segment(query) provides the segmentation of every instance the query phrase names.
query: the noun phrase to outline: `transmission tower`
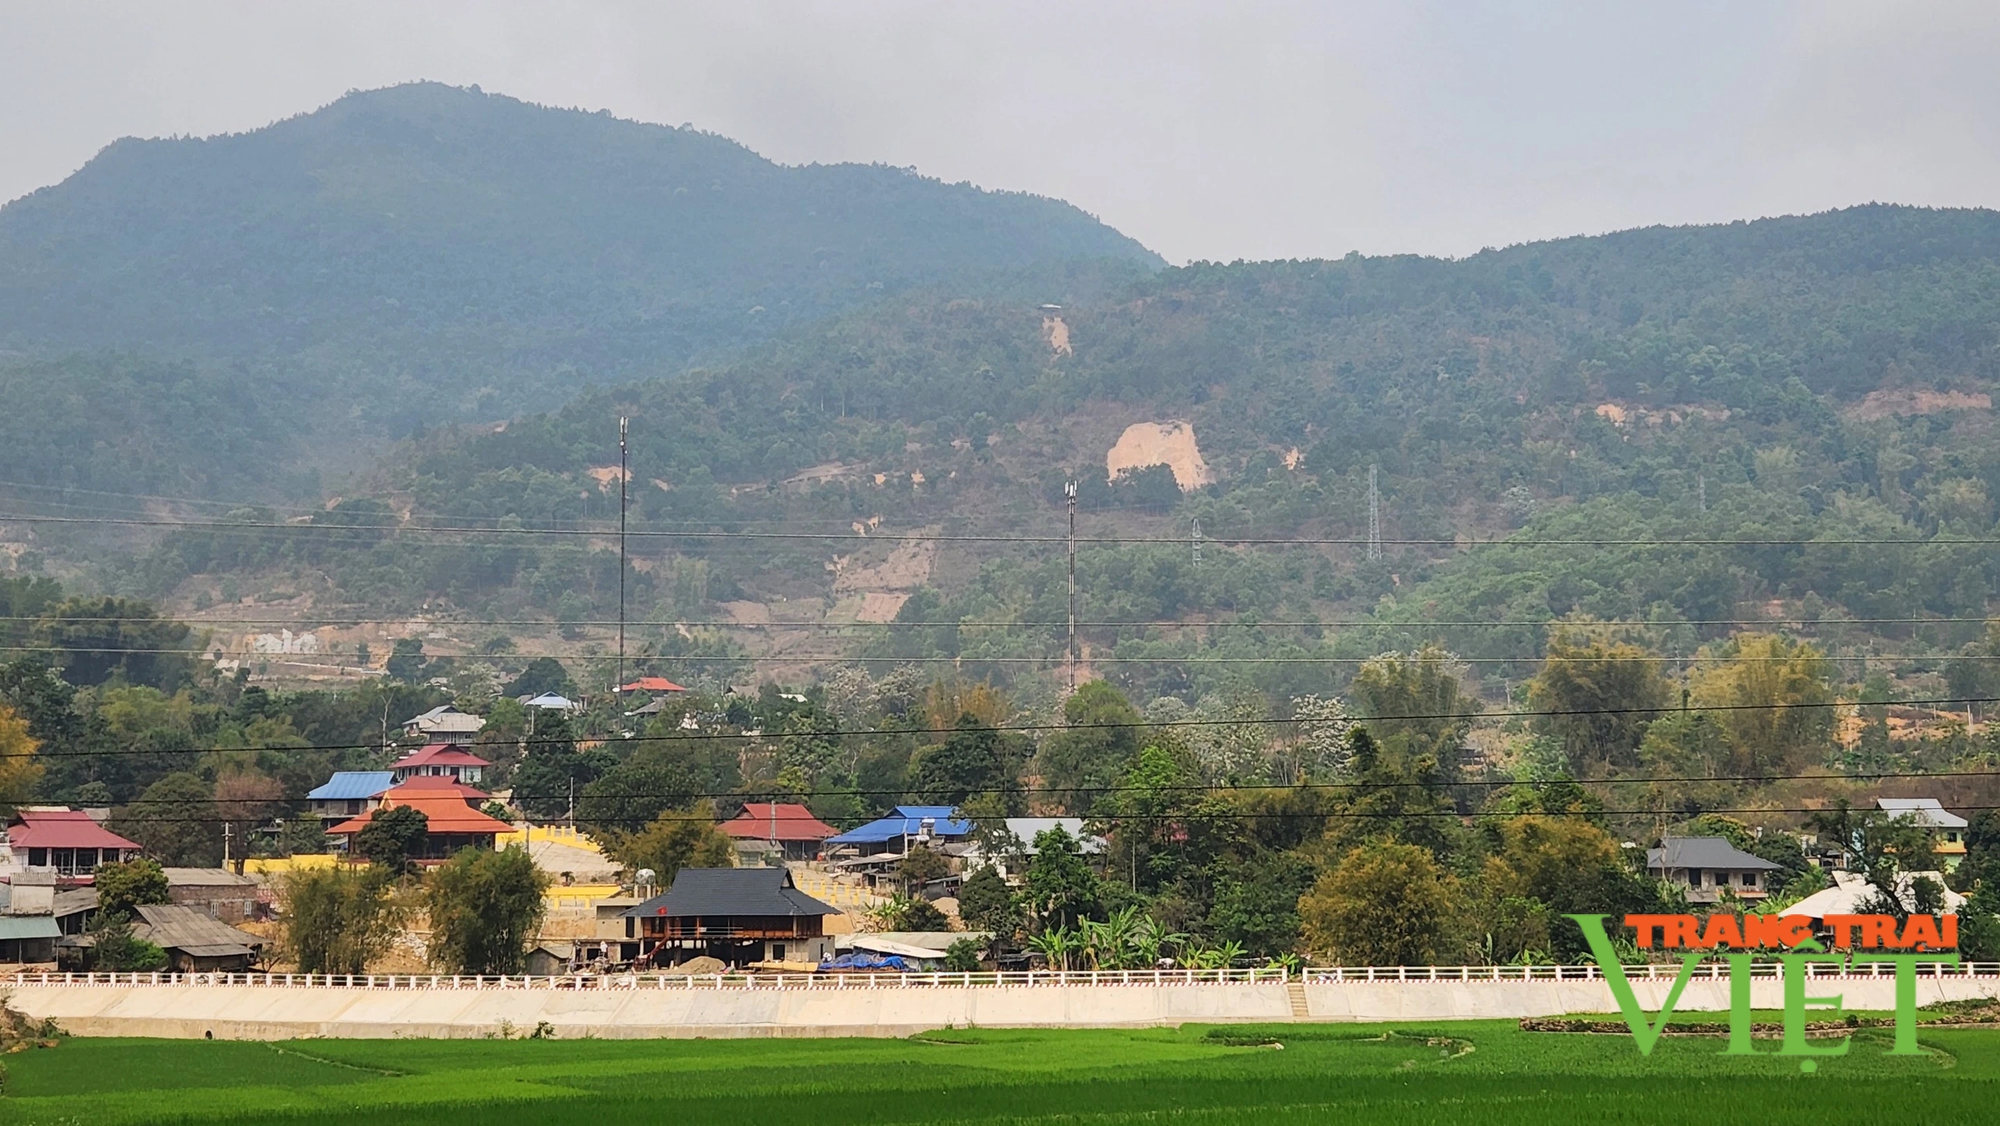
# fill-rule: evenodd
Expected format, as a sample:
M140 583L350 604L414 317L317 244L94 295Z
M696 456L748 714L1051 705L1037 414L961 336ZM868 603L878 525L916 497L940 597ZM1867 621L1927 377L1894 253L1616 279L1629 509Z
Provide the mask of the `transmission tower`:
M1371 561L1380 560L1382 555L1381 542L1380 509L1380 500L1378 482L1378 465L1372 463L1369 468L1368 481L1368 499L1369 507L1367 559Z

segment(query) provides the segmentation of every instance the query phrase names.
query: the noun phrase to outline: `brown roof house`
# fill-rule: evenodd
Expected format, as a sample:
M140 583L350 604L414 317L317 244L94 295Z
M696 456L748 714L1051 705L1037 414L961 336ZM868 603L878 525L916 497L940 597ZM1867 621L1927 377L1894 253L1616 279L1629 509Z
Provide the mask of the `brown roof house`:
M168 955L170 971L183 973L238 972L249 969L260 957L268 940L214 919L204 912L189 907L171 904L137 905L132 935L160 946Z
M636 921L643 958L655 965L676 964L693 957L708 956L737 967L758 963L809 963L816 966L833 956L833 940L823 933L823 917L841 912L795 888L787 868L682 869L667 892L629 908L622 915Z

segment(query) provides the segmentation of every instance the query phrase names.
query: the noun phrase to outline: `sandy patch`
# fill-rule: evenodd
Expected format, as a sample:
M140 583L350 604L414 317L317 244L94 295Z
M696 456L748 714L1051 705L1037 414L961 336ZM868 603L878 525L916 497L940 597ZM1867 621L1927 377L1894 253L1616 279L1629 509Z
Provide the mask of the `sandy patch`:
M587 476L596 481L601 491L608 488L619 481L622 473L625 479L629 481L631 475L629 470L621 470L618 465L590 468L585 471Z
M1042 333L1051 350L1053 356L1072 356L1073 352L1068 328L1062 318L1058 315L1043 317Z
M852 565L852 556L837 556L826 567L835 574L834 589L836 593L858 592L911 591L923 586L929 579L936 561L939 545L934 541L903 541L896 546L882 563L873 567Z
M1941 391L1920 388L1873 391L1845 412L1852 417L1865 420L1923 415L1962 410L1992 410L1992 396L1983 392Z
M719 607L729 616L730 620L738 624L751 625L769 624L772 620L771 608L766 604L750 601L732 601L720 603Z
M884 623L893 621L910 596L906 593L877 591L870 591L860 595L860 603L853 613L855 622Z
M1283 463L1288 470L1296 470L1302 459L1302 454L1298 447L1291 447L1283 456Z
M806 469L786 479L785 483L792 484L821 482L859 475L861 467L840 463L823 463Z
M1212 482L1214 478L1199 450L1191 424L1179 420L1157 423L1136 423L1127 428L1106 455L1107 479L1114 479L1121 471L1165 464L1173 471L1177 483L1183 491L1192 491Z

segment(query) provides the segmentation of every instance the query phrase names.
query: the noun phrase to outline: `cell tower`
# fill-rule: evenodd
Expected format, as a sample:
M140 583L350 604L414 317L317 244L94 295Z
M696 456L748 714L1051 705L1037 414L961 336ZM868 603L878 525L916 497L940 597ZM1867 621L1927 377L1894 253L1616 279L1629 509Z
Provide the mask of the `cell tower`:
M616 689L624 684L626 653L626 626L627 528L627 484L629 479L628 418L620 416L619 420L620 496L618 544L619 548L617 666L613 695L616 699Z
M1368 500L1369 506L1367 560L1378 561L1382 557L1380 515L1380 501L1378 481L1378 464L1371 464L1369 468L1368 481Z
M1077 481L1070 481L1065 484L1069 528L1068 546L1068 690L1073 694L1076 687L1076 674L1079 655L1076 634L1077 610L1076 575L1076 524L1078 485Z

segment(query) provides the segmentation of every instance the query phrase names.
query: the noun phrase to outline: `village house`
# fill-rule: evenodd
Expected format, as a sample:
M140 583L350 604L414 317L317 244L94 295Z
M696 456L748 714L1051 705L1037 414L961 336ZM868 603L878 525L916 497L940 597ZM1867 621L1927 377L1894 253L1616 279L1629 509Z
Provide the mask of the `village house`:
M422 739L429 743L469 745L486 724L482 717L463 712L451 705L442 705L404 721L404 733L407 738Z
M194 908L172 904L137 905L132 935L160 946L167 953L170 971L180 973L240 972L248 969L259 960L267 939L225 924Z
M396 779L392 771L342 771L333 773L326 782L309 792L307 796L311 813L322 818L344 818L357 816L380 805L381 795L395 785Z
M233 924L259 918L267 914L268 900L262 887L253 879L223 868L165 867L163 872L168 884L170 903L193 909L222 922Z
M439 777L466 784L475 784L481 781L484 771L491 766L490 762L458 747L442 743L433 743L418 750L391 764L390 771L396 784L401 784L415 777Z
M1944 809L1939 801L1933 798L1877 798L1877 808L1896 820L1908 820L1931 831L1935 853L1947 872L1954 870L1965 860L1967 820Z
M888 858L905 854L912 845L941 848L948 844L962 842L974 832L971 821L957 815L952 806L896 806L890 815L846 832L825 839L824 844L830 853L836 849L855 856Z
M1650 874L1681 886L1690 904L1712 904L1718 902L1725 891L1733 893L1739 899L1752 901L1765 899L1769 895L1768 874L1780 869L1779 865L1739 850L1722 837L1667 837L1662 842L1661 847L1647 850L1647 867Z
M98 865L135 859L143 850L139 844L107 830L87 812L61 807L22 807L9 820L6 837L6 855L0 857L0 878L15 872L53 872L57 876L90 879Z
M642 958L654 966L676 964L698 956L713 957L734 968L759 963L822 963L833 955L833 940L823 932L823 917L841 912L796 889L786 868L722 868L718 869L681 869L668 891L627 909L622 915L634 921Z
M419 778L385 792L377 808L328 828L328 834L340 840L349 858L354 859L353 840L382 810L406 806L422 812L427 818L427 835L412 853L412 860L425 865L440 864L465 847L493 851L498 834L511 831L514 827L479 810L472 802L485 800L485 794L444 777Z
M761 842L771 847L770 851L790 860L808 860L818 855L822 842L838 834L839 830L813 816L805 805L797 803L748 803L736 818L721 823L717 828L740 842Z

